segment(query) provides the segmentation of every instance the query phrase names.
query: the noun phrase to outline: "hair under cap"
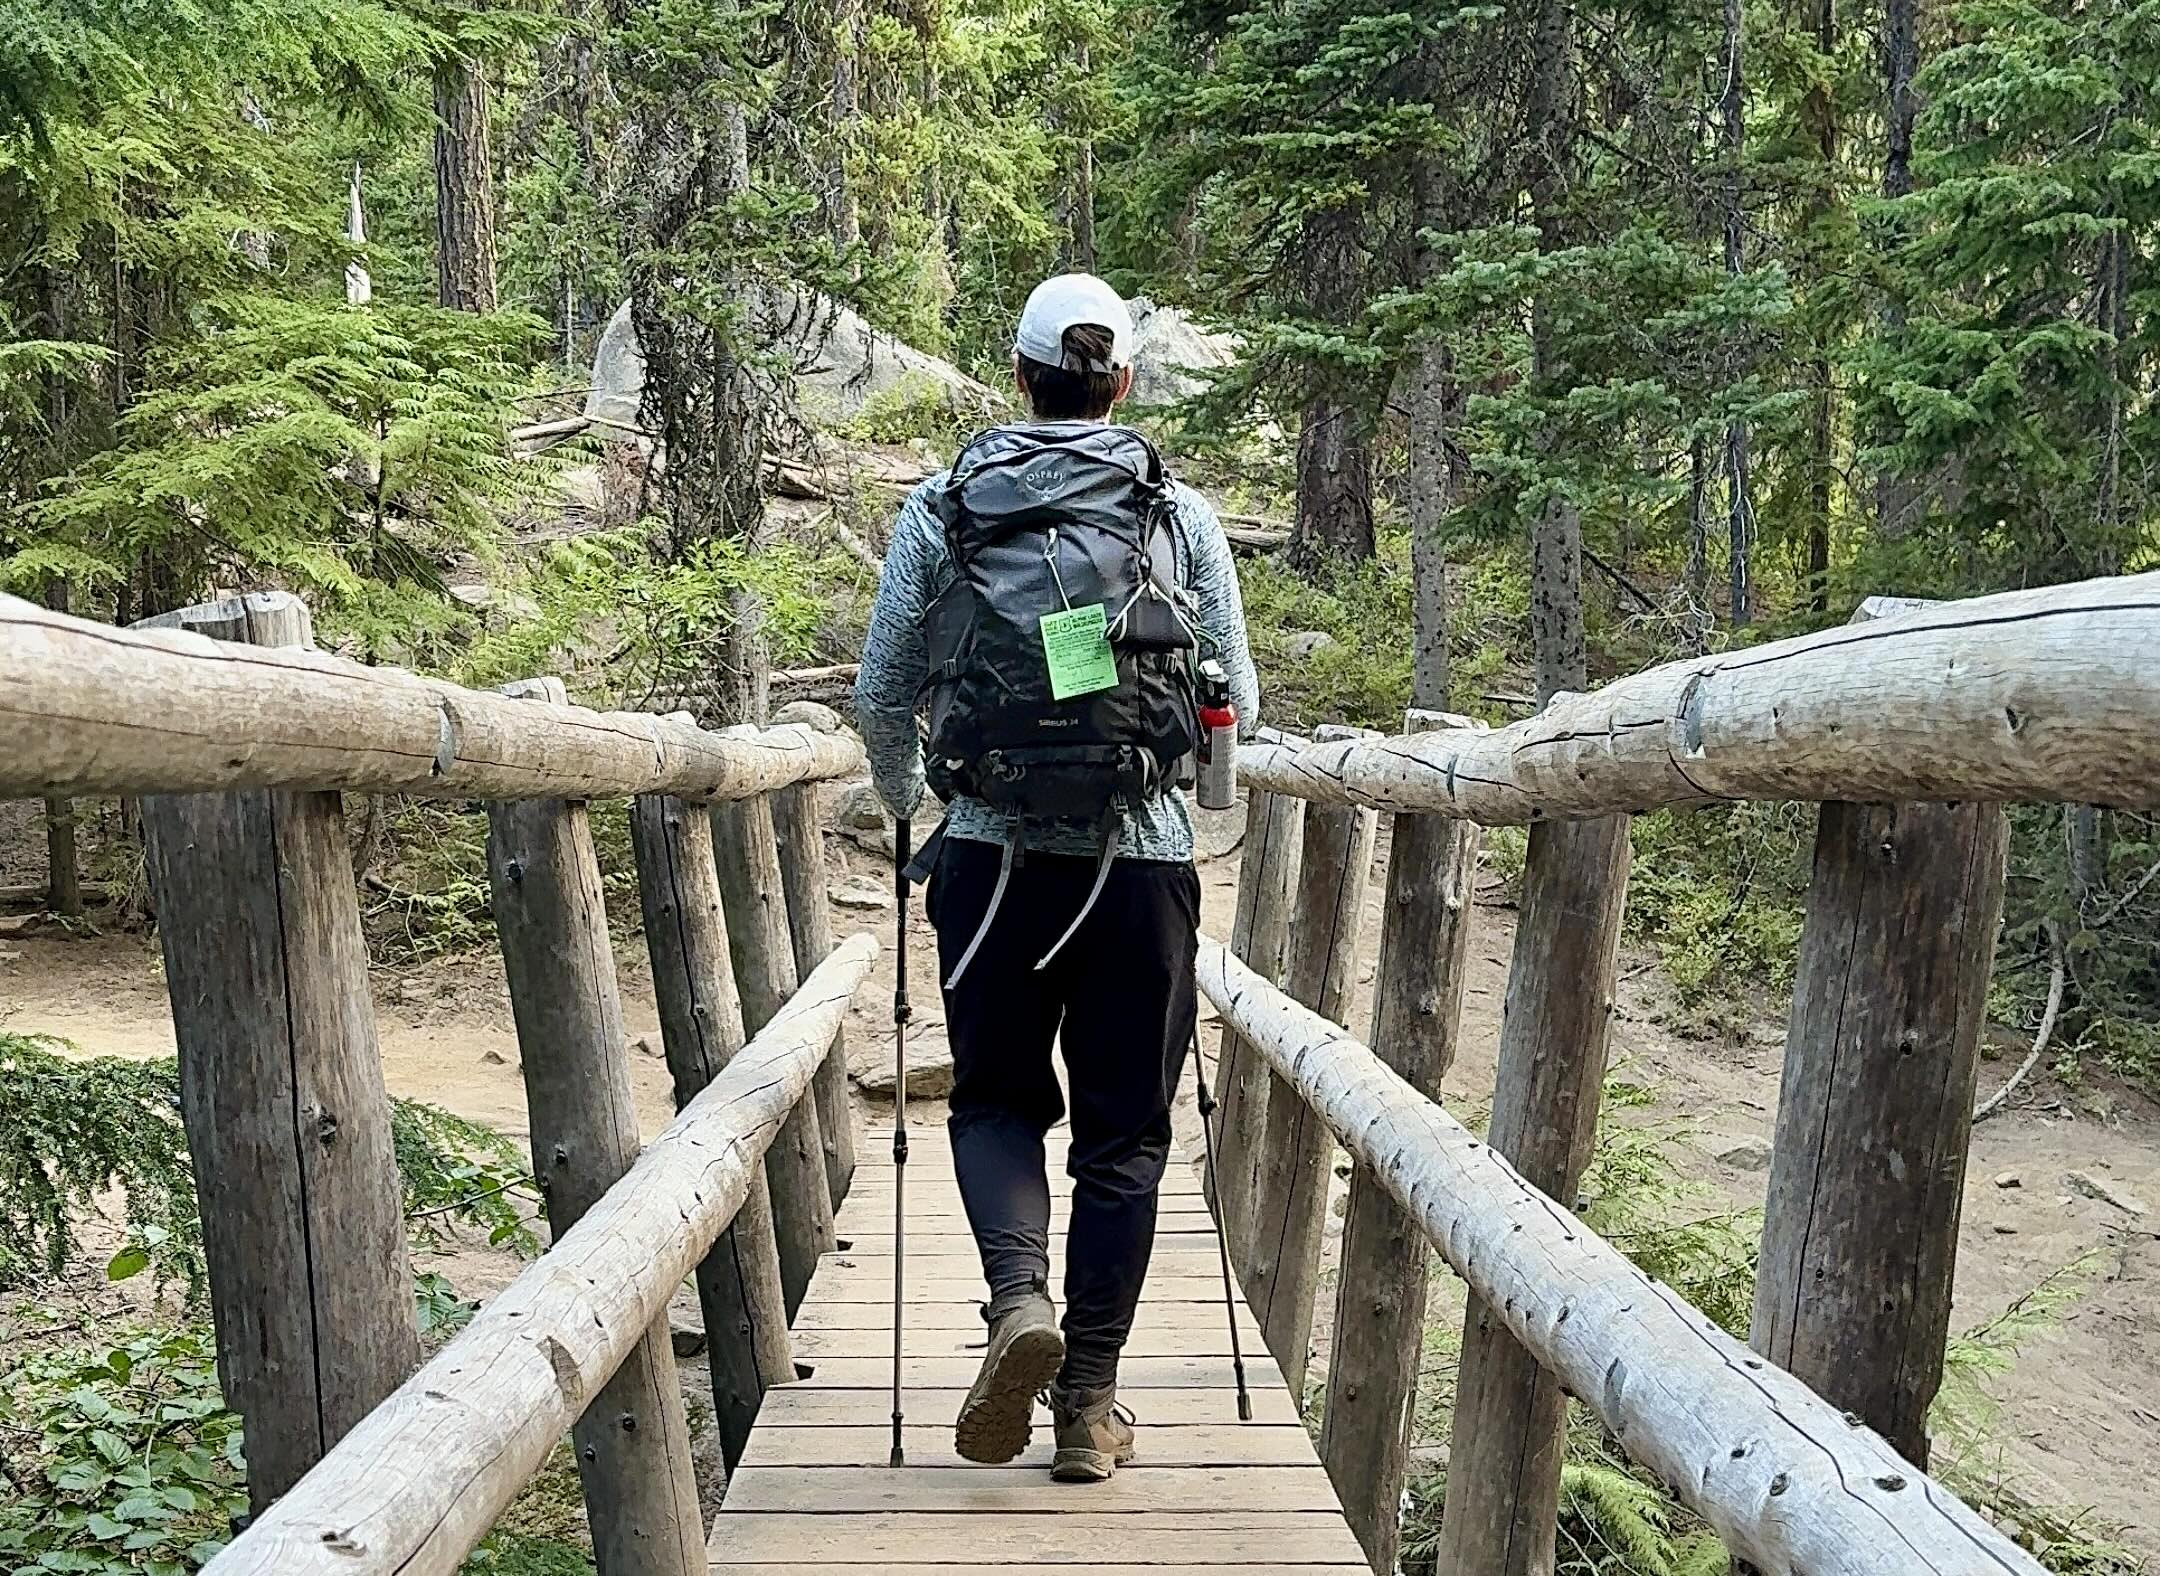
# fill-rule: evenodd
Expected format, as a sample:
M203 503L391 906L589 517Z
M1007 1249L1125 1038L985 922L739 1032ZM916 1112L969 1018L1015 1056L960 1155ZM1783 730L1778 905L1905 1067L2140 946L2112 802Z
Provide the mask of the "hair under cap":
M1131 365L1133 327L1130 314L1117 292L1099 277L1085 273L1069 273L1046 279L1032 291L1022 312L1015 339L1016 352L1038 363L1074 372L1112 373ZM1108 361L1068 353L1062 340L1067 329L1085 325L1097 326L1111 333L1112 347Z

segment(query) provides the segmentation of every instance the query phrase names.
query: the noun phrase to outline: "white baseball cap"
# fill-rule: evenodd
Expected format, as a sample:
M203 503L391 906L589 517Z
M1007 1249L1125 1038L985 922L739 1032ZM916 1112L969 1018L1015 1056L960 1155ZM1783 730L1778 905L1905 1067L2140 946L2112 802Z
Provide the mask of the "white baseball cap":
M1133 329L1130 313L1118 293L1097 275L1074 272L1048 278L1032 290L1021 315L1014 344L1017 351L1035 362L1072 371L1111 373L1131 365ZM1113 344L1108 363L1067 353L1062 342L1066 329L1084 325L1101 327L1111 333Z

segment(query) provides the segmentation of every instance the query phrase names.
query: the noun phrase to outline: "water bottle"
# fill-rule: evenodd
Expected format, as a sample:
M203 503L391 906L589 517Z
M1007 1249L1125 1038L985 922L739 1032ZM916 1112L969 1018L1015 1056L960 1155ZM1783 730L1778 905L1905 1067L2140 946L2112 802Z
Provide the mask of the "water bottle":
M1197 771L1195 775L1197 802L1204 808L1214 810L1234 809L1236 798L1236 756L1239 724L1225 671L1217 660L1207 659L1199 667Z

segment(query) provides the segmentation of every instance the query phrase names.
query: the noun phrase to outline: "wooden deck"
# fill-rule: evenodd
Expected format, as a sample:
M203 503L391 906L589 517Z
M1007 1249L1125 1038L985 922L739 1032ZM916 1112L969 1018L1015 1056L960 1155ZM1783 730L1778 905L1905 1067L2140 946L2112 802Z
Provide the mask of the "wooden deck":
M1255 1420L1239 1423L1216 1246L1193 1169L1174 1160L1165 1181L1156 1250L1136 1329L1121 1366L1121 1397L1137 1418L1139 1459L1105 1485L1055 1484L1049 1478L1050 1426L1041 1410L1030 1449L1010 1467L965 1464L952 1449L952 1422L981 1357L983 1285L961 1207L943 1126L912 1127L908 1185L905 1468L889 1467L893 1193L889 1131L866 1134L862 1165L839 1220L840 1250L823 1261L796 1320L795 1353L808 1378L769 1394L709 1545L715 1576L764 1576L831 1569L925 1576L962 1567L1054 1568L1063 1576L1159 1576L1229 1567L1247 1576L1350 1576L1366 1567L1294 1405L1243 1301L1237 1307ZM1067 1189L1060 1138L1052 1135L1053 1257L1061 1253Z

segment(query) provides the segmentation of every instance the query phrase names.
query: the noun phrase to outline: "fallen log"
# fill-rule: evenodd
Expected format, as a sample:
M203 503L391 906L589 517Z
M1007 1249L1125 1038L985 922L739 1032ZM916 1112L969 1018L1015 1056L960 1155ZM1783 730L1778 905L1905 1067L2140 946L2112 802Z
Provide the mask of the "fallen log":
M1303 746L1261 742L1240 748L1238 770L1246 784L1311 800L1456 815L1490 825L1582 818L1725 800L1972 801L2072 802L2141 809L2160 807L2160 572L1922 606L1895 616L1647 670L1591 693L1559 695L1540 715L1481 736L1449 733Z
M1653 1281L1344 1031L1266 983L1213 940L1203 940L1198 963L1199 986L1218 1011L1312 1107L1520 1342L1595 1411L1625 1450L1706 1520L1730 1551L1772 1576L2041 1575L2041 1566L1946 1489L1898 1456L1877 1433L1851 1422L1794 1378L1755 1355L1663 1284Z
M861 745L851 736L789 725L726 738L679 719L520 700L309 650L248 646L168 629L118 630L0 595L0 797L107 796L270 788L406 793L437 798L584 798L659 793L700 801L740 799L800 781L847 775L860 769Z
M661 1133L634 1164L543 1256L478 1313L466 1329L351 1431L328 1455L206 1567L206 1576L450 1576L617 1368L741 1206L760 1159L785 1118L805 1093L879 947L864 933L839 946L789 1003Z

